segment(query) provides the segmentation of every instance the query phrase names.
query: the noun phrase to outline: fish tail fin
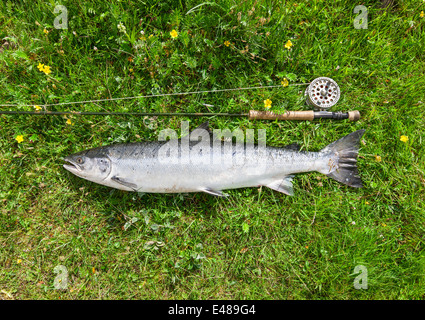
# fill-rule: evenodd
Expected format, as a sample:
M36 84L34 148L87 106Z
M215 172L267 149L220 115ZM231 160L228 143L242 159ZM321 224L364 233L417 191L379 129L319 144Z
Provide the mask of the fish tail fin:
M363 185L358 172L357 163L357 159L360 139L366 130L362 129L351 133L344 137L326 146L321 152L332 155L333 162L329 166L329 170L326 175L342 183L352 187L361 188Z

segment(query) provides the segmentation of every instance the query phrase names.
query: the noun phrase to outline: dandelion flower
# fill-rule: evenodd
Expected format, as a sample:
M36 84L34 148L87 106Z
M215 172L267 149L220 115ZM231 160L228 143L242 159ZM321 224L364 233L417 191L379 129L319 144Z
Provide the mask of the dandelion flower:
M381 162L382 161L381 156L377 155L375 155L375 159L377 162Z
M170 34L173 39L177 37L178 36L178 32L177 31L173 29L170 33Z
M420 16L421 18L425 16L425 15L424 11L421 11Z
M17 135L16 138L15 138L18 143L19 143L23 142L24 138L23 139L23 135Z
M289 50L290 50L293 45L291 41L292 40L288 40L285 45L285 48Z
M38 105L35 105L34 108L38 111L43 109Z
M224 43L225 46L228 47L230 46L230 42L226 40Z
M270 99L266 99L265 101L264 99L264 105L266 109L270 109L271 107L272 101Z
M401 134L400 141L401 141L405 143L409 140L408 136L402 135Z
M17 263L20 264L22 261L22 259L17 259Z
M281 84L283 87L287 87L289 84L288 80L285 78L281 81Z

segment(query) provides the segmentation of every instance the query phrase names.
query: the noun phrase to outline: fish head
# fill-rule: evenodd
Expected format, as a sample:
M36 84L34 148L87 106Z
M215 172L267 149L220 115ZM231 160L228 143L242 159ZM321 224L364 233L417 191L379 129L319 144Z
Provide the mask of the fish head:
M80 152L70 155L63 160L68 163L63 165L64 168L77 176L93 182L100 183L106 179L110 174L112 165L111 161L105 152L101 152L97 149L92 149Z

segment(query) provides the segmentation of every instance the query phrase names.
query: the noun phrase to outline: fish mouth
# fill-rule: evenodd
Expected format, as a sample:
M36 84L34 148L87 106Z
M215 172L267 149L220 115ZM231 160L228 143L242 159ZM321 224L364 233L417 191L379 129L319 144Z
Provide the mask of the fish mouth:
M70 159L66 158L63 160L66 162L68 162L68 164L64 164L63 167L67 170L73 173L78 175L82 170L80 166L75 162Z

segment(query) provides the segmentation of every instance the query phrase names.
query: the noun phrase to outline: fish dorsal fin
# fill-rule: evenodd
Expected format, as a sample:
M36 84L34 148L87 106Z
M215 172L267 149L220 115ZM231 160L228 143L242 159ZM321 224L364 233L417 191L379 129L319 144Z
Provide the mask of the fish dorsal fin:
M213 135L213 134L209 127L209 123L208 121L203 123L196 128L187 135L181 138L181 140L189 140L193 142L204 141L208 141L208 142L212 139Z
M298 151L302 148L301 147L298 143L293 143L288 145L287 145L282 148L289 150Z
M285 193L286 194L292 196L294 195L293 191L293 187L292 180L294 176L293 175L289 175L282 178L284 179L279 179L275 180L270 183L266 184L267 187L279 192Z

